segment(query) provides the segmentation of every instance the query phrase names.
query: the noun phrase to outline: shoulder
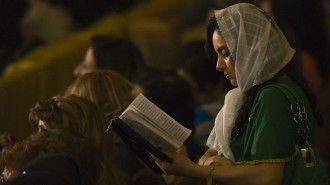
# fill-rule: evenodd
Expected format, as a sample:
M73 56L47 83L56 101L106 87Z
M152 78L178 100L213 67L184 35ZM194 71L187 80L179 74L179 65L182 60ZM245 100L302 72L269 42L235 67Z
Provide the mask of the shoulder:
M301 88L299 87L297 83L290 78L285 78L287 79L282 80L275 84L268 85L261 89L257 96L257 99L267 99L275 101L281 100L285 100L289 102L292 100L290 99L300 99L303 93Z
M272 101L270 102L277 101L288 101L288 100L285 94L282 89L278 86L274 85L269 85L261 89L256 98L256 101Z
M259 110L263 112L268 110L275 111L275 110L284 113L283 111L287 112L290 108L292 102L296 102L296 100L301 98L302 94L300 92L298 85L292 80L290 79L285 79L287 80L282 80L279 82L275 84L268 85L261 89L256 97L254 101L253 108L253 110Z

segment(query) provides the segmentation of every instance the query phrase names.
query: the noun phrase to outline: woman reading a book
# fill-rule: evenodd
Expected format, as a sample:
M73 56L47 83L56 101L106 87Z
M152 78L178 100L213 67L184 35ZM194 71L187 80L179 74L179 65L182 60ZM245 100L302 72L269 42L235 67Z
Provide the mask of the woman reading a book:
M216 69L222 71L231 84L238 87L229 92L225 98L225 104L216 119L215 125L207 141L209 149L201 158L197 164L176 153L164 151L167 155L173 159L172 163L165 162L154 157L156 163L165 173L207 179L207 184L214 182L221 184L265 184L269 185L288 184L328 184L328 179L321 155L315 144L315 124L321 125L321 120L315 110L315 98L300 74L295 69L295 64L293 58L295 52L290 46L282 32L272 18L262 10L251 4L241 3L224 9L215 11L215 16L211 18L207 28L207 38L206 49L211 60L217 61Z

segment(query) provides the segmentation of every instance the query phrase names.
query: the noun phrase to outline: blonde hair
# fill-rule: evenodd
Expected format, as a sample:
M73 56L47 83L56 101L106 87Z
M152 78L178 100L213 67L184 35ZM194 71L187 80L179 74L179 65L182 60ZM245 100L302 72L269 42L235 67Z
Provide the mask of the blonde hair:
M65 93L66 95L73 94L82 97L86 98L97 104L104 112L105 116L108 120L115 116L121 114L132 101L133 97L131 92L133 87L131 83L119 74L111 70L97 70L86 74L79 78L73 83L68 87Z

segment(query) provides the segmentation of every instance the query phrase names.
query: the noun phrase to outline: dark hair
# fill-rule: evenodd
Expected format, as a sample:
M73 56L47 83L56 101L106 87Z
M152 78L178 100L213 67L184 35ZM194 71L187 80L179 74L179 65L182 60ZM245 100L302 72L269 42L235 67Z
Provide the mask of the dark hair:
M215 51L214 52L213 40L212 42L213 35L215 31L219 31L220 32L217 21L215 17L216 16L212 16L209 20L207 24L207 28L206 33L207 35L205 45L205 51L207 55L207 56L212 63L213 60L215 64L216 62L218 57Z
M178 64L177 68L182 70L190 76L199 89L205 86L210 85L215 85L220 83L224 84L226 91L231 85L225 78L223 74L217 71L214 64L208 58L204 50L205 44L205 40L194 40L185 45L181 50L178 57L177 64Z
M153 79L149 79L142 87L143 93L149 100L155 104L172 117L177 121L187 128L193 129L193 122L195 118L194 107L194 101L191 89L189 83L175 74L174 72L166 72Z
M146 83L147 83L152 79L156 78L162 75L162 74L166 72L161 69L155 67L149 66L143 66L138 69L137 70L135 74L134 79L132 81L133 83L138 85L142 87L144 87Z
M315 109L317 102L315 95L309 87L301 72L301 68L300 68L298 63L296 61L294 57L291 62L290 62L280 71L271 79L259 85L251 87L244 95L242 106L239 110L238 114L234 127L232 131L232 139L244 131L248 122L249 117L251 109L253 105L255 99L260 90L267 85L274 83L283 72L296 81L303 90L307 96L311 104L312 109L319 126L322 126L323 124L322 118L321 118L319 113ZM213 44L212 40L213 34L215 31L219 30L218 24L214 16L208 21L207 27L207 40L205 48L209 56L209 58L214 60L214 57L216 57L216 54L213 48Z
M127 79L131 81L136 72L138 68L144 65L144 61L142 55L137 47L129 40L120 38L116 38L112 36L106 35L94 35L91 40L91 46L96 63L96 68L101 69L110 69L117 72L122 75Z

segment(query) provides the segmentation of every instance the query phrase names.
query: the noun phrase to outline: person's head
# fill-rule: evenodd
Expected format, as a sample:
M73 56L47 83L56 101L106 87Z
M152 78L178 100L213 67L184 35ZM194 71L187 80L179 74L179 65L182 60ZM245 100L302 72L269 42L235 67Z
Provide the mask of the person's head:
M221 10L215 11L215 15L210 21L207 28L207 43L206 48L211 60L217 60L217 69L224 72L226 78L230 80L233 85L237 85L243 93L254 86L259 85L271 79L290 62L295 52L290 46L282 32L272 18L265 12L254 5L245 3L240 3Z
M192 88L195 98L197 104L209 103L202 101L206 99L202 97L206 96L211 98L213 97L212 101L213 101L219 97L219 93L227 91L230 87L228 81L224 78L223 74L219 72L215 69L215 65L209 60L206 54L204 49L205 41L201 40L194 40L185 45L180 52L177 61L177 66L176 70L177 74L189 82ZM217 94L217 96L212 96L213 92Z
M194 107L194 101L190 85L183 79L175 74L171 72L167 73L164 73L152 79L150 79L143 84L141 84L142 94L146 97L152 102L172 117L177 121L189 129L193 129L193 122L195 118Z
M117 73L111 70L96 70L78 78L68 87L66 91L66 95L74 94L80 97L86 98L97 104L100 108L104 111L106 118L110 119L114 116L117 116L123 112L126 108L133 100L133 96L131 95L132 85L129 81Z
M137 70L135 77L132 82L133 84L132 94L134 98L135 97L138 96L142 91L142 89L145 85L147 83L151 80L163 75L164 71L158 68L147 66L143 66Z
M92 71L96 69L110 69L117 72L122 75L127 79L131 81L134 75L137 68L144 65L144 60L141 53L135 44L134 44L129 40L121 38L117 38L112 36L106 35L94 35L91 40L91 44L87 51L85 58L75 69L73 73L77 76L81 76Z

